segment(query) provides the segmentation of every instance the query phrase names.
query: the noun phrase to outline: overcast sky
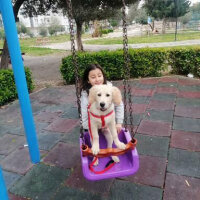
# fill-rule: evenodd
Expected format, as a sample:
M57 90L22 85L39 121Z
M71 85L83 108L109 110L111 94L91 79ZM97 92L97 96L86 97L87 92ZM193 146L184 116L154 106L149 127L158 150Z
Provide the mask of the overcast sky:
M190 0L192 5L194 3L200 2L200 0ZM142 5L143 1L143 0L140 2Z
M193 3L195 3L200 2L200 0L189 0Z

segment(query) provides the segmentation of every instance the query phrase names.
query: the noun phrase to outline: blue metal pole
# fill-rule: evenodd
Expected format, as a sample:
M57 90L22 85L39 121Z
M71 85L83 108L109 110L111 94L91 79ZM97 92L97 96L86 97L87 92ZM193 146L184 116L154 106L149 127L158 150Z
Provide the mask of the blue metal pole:
M0 166L0 199L3 200L8 200L9 199L8 196L5 184L3 177L2 171Z
M24 67L22 59L21 53L17 31L13 12L13 8L11 2L11 0L0 0L0 7L2 15L7 42L10 55L14 74L15 82L17 89L22 116L26 135L29 151L30 156L33 163L38 163L40 160L40 154L38 146L37 138L32 112L26 81Z

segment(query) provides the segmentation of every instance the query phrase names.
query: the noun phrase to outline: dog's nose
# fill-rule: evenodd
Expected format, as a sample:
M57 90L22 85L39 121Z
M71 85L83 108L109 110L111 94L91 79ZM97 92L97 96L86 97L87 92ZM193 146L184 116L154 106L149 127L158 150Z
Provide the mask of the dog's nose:
M105 105L105 103L103 102L101 102L100 105L103 109Z

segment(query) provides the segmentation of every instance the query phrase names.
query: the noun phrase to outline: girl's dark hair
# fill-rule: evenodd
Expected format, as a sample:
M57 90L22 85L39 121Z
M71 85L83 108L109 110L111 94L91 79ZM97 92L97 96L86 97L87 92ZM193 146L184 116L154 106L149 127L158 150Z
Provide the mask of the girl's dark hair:
M88 66L84 72L82 79L81 86L81 91L84 90L88 93L89 93L89 89L93 86L88 82L89 80L88 78L89 74L89 73L91 70L100 69L102 73L104 78L104 83L102 84L106 84L107 82L106 76L102 68L99 64L92 64L88 65Z

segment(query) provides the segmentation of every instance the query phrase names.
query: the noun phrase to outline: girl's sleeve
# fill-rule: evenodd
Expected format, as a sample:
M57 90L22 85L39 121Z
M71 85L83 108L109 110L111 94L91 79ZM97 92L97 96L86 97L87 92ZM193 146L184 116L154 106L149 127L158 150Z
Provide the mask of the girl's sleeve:
M86 92L82 92L81 95L81 107L82 121L83 129L88 129L88 115L87 111L88 103L88 96Z
M116 119L116 123L119 124L123 124L124 118L124 105L122 101L120 105L115 105L115 113L116 117L115 115Z

